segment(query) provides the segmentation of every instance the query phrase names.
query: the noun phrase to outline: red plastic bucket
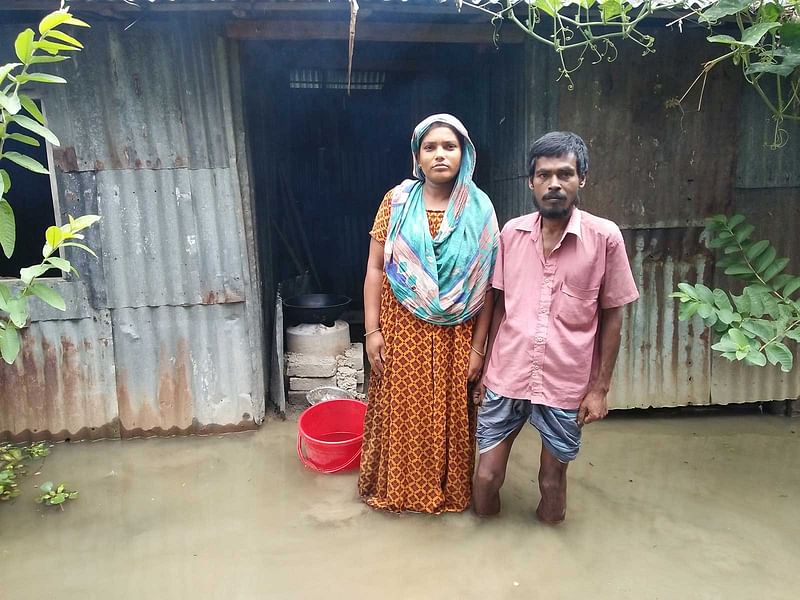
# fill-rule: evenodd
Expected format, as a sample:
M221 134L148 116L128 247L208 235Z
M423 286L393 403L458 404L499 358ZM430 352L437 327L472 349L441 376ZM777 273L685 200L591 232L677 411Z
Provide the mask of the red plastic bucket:
M359 465L363 436L366 405L358 400L346 399L335 399L321 402L310 407L301 414L298 421L297 452L301 461L306 467L324 473L333 473L356 469Z

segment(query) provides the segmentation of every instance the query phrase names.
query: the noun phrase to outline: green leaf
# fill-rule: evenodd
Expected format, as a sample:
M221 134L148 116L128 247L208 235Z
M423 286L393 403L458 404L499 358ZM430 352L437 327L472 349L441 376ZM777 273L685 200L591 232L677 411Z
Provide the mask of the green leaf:
M713 305L715 302L715 295L708 287L700 283L695 286L695 288L699 299L708 304Z
M764 270L772 264L777 254L775 247L770 246L756 261L754 266L759 273L763 272Z
M745 221L745 217L740 214L735 214L728 219L726 224L728 229L734 230L737 226Z
M800 277L793 277L790 281L786 283L783 289L783 295L787 297L791 296L794 292L800 289Z
M30 288L31 293L32 293L52 307L62 311L66 311L66 305L64 300L60 294L45 284L39 283L35 283Z
M51 226L46 230L45 237L47 242L51 248L56 249L64 239L64 234L60 228L56 226Z
M760 275L764 282L768 282L785 268L789 264L789 259L784 257L777 260Z
M0 83L17 67L21 66L22 63L8 63L0 66Z
M42 174L49 174L49 170L34 159L16 152L6 152L1 156L31 171Z
M0 245L6 258L11 258L14 250L16 237L16 225L13 210L9 203L3 199L0 199Z
M728 331L728 335L733 342L740 348L748 347L749 343L747 337L737 328L733 328Z
M713 299L714 303L718 308L722 309L726 309L732 311L733 308L729 298L725 291L717 288L713 290Z
M800 48L792 48L777 48L771 51L761 62L751 63L746 70L746 74L771 73L784 77L789 77L800 64ZM781 62L776 61L781 58Z
M44 493L48 493L52 491L53 489L53 482L51 481L46 481L39 486L40 491Z
M750 349L747 353L745 357L745 363L756 366L766 366L767 360L763 353L754 349Z
M61 247L76 247L82 249L96 258L97 256L95 252L90 248L86 245L74 242L65 242L61 244Z
M726 309L722 309L716 312L719 320L723 323L727 325L731 324L734 320L734 314L732 310Z
M89 24L79 19L73 17L71 18L65 22L65 24L75 26L90 28Z
M62 42L76 47L81 49L84 47L83 44L73 37L63 32L56 30L52 30L54 31L49 32L47 36L49 38L54 38Z
M761 240L752 244L752 245L748 247L745 253L748 260L752 261L759 257L770 245L769 241L765 240Z
M726 16L733 15L747 8L752 4L752 0L720 0L712 5L702 13L698 20L702 22L715 22Z
M744 30L742 36L741 44L750 47L755 47L769 31L779 28L782 24L775 22L769 22L767 23L758 23Z
M12 120L19 125L41 136L55 146L60 146L59 141L55 134L47 128L36 121L23 115L15 115Z
M765 347L766 355L772 365L780 363L782 372L789 372L792 370L793 362L793 355L789 348L782 343L778 342L773 342Z
M60 52L65 51L78 51L78 48L68 45L60 43L48 41L49 40L40 40L33 43L34 48L43 50L52 55L56 55Z
M775 319L781 318L781 310L778 302L776 298L769 294L765 294L762 298L763 305L765 310L769 315Z
M795 341L800 342L800 327L796 327L796 328L789 330L785 332L785 336L790 339Z
M97 215L88 214L80 216L76 219L70 215L69 219L70 219L67 229L70 233L76 233L91 226L102 219Z
M536 0L534 4L536 7L552 17L556 14L561 6L559 0Z
M774 291L778 291L782 288L790 281L795 277L790 274L783 273L773 278L770 282L770 286Z
M697 302L691 301L681 305L679 309L679 320L684 321L689 319L696 314L701 304Z
M40 22L38 27L40 34L44 35L52 29L68 21L72 18L71 14L66 10L62 9L53 12L44 17Z
M24 327L27 323L29 314L28 309L27 299L23 297L16 297L10 299L7 303L9 318L14 325L19 328Z
M738 296L732 294L733 301L736 308L740 313L749 314L750 312L750 300L748 295L743 293L742 295Z
M694 286L685 282L678 283L678 288L687 295L691 298L696 299L698 298L697 294L695 291Z
M4 330L0 330L0 354L6 363L11 364L16 360L20 350L20 338L17 328L10 324L8 324Z
M790 21L783 23L779 31L781 44L796 50L800 50L800 21Z
M781 6L773 2L769 2L764 4L763 4L759 10L760 21L765 22L777 22L782 12Z
M69 260L64 259L57 256L50 256L46 262L50 264L56 268L66 273L73 272L74 270Z
M740 42L731 36L727 35L714 35L708 37L707 41L714 43L718 43L730 45L736 45Z
M42 83L63 84L67 82L64 78L55 75L43 73L30 73L18 78L19 83L24 83L28 81L38 82Z
M735 276L742 275L748 275L752 274L752 270L747 265L739 264L735 264L725 269L724 272L727 275Z
M750 224L746 224L740 228L735 232L735 238L739 244L743 244L750 236L754 230L754 226Z
M6 134L8 139L12 139L21 143L36 147L40 147L40 142L35 138L23 134L17 133Z
M712 349L721 352L736 352L738 349L738 345L728 338L724 336L718 343L712 345Z
M742 321L741 328L752 333L764 342L768 341L775 337L776 333L776 327L772 322L761 319L750 319Z
M39 55L35 55L31 58L30 63L31 65L40 64L47 64L60 62L70 60L71 57L67 56L61 56Z
M17 95L16 94L9 96L1 92L0 93L0 107L12 115L16 115L21 109L21 104Z
M44 274L50 268L49 265L44 264L40 264L24 268L20 270L20 278L26 285L31 283L32 280Z
M32 29L28 28L21 32L17 37L15 43L15 51L17 56L22 63L28 63L33 48L34 32Z
M711 316L716 314L715 310L711 305L704 303L698 303L697 313L701 318L706 319L710 318Z
M28 113L42 125L46 125L46 120L41 112L38 107L32 99L26 95L20 94L19 98L22 105ZM19 119L21 117L15 117L15 119Z
M749 353L749 349L745 350L746 349L740 349L735 352L736 359L738 360L742 360L746 358Z
M0 169L0 198L11 189L11 181L10 177L8 173L5 169Z

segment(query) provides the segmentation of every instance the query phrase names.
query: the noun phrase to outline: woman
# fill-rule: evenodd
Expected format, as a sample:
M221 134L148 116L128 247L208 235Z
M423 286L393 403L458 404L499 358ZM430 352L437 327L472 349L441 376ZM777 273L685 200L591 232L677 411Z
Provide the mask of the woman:
M489 198L472 182L476 151L463 124L452 115L434 114L415 127L411 142L414 177L387 192L375 218L364 287L366 348L371 370L358 491L367 504L379 509L433 513L463 511L469 507L474 458L474 404L468 399L467 384L476 381L482 371L491 307L481 310L490 290L488 282L498 241L497 219Z

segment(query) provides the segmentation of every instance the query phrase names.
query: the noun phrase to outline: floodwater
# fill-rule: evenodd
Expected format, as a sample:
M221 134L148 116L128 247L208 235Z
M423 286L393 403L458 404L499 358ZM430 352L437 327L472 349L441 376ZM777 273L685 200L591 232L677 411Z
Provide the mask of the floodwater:
M269 421L256 432L224 436L58 444L37 475L25 478L23 495L11 504L0 505L0 599L186 598L461 599L795 599L800 583L800 420L772 416L739 415L680 418L614 418L586 428L582 453L569 470L569 507L566 523L552 528L534 521L539 440L532 430L524 431L515 446L503 495L503 512L498 518L482 520L470 514L434 516L378 514L357 501L355 474L325 476L303 469L295 455L296 422ZM64 512L35 505L36 484L49 479L66 481L81 494Z

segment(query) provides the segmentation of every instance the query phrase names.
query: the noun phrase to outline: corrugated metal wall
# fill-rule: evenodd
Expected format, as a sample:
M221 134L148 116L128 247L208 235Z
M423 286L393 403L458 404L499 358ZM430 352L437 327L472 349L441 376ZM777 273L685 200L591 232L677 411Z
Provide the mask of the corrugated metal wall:
M12 368L0 367L3 395L0 436L49 435L55 438L202 431L251 427L264 415L264 391L260 307L250 221L244 217L242 173L247 171L231 105L236 92L228 75L236 60L214 24L183 18L179 21L139 22L125 32L122 24L100 23L82 34L86 50L57 69L70 83L41 90L51 127L63 142L54 154L62 215L94 212L104 217L90 239L101 260L77 258L83 279L58 284L77 298L71 314L45 312L25 334L25 359ZM9 40L18 28L3 27L1 37Z
M637 408L730 403L792 398L800 394L800 368L787 375L775 367L755 369L717 357L710 351L711 337L698 318L688 323L678 321L675 301L668 297L680 281L701 281L708 285L722 285L714 267L714 257L699 240L705 217L722 212L744 212L751 217L761 237L769 237L786 257L800 255L793 229L769 227L774 223L797 223L800 186L797 154L800 147L800 127L789 127L790 145L776 153L764 147L773 137L767 113L743 83L737 70L731 66L714 70L706 84L702 111L692 110L692 98L681 109L671 107L675 98L680 97L714 52L701 32L671 33L662 29L655 32L658 53L644 57L632 47L623 48L615 62L584 66L573 74L575 90L568 90L566 82L554 85L557 75L551 50L535 42L527 45L525 56L512 61L512 73L525 73L528 77L510 77L508 72L491 72L493 90L487 126L493 150L490 193L501 221L532 210L524 160L529 144L540 134L555 128L579 132L590 146L590 175L583 196L585 210L615 220L623 230L631 264L642 298L626 309L623 338L610 399L613 408Z

